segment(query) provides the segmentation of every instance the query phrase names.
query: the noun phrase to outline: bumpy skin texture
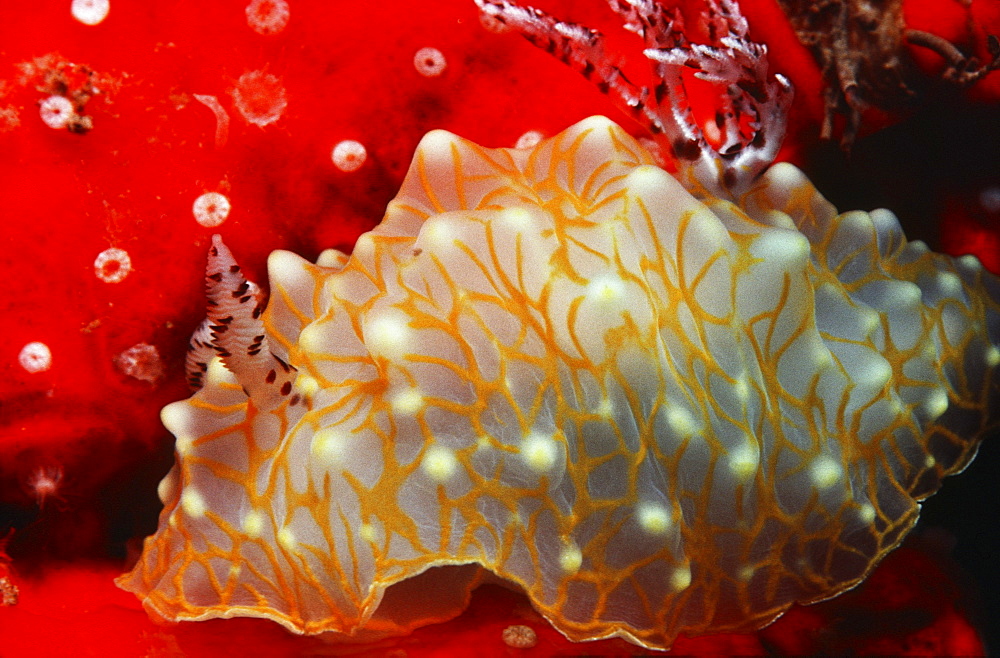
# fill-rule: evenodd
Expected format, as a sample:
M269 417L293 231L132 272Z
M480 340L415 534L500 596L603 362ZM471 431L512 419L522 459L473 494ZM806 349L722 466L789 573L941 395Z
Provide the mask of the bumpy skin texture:
M677 635L759 627L793 603L825 599L857 583L915 522L921 500L969 462L998 402L1000 285L970 257L954 260L905 239L891 212L837 212L792 165L775 165L735 203L691 196L626 133L607 119L594 116L529 150L487 149L439 130L422 140L404 184L379 227L360 239L351 258L326 253L315 266L287 252L275 252L269 263L272 297L262 320L271 349L298 372L292 397L267 412L243 391L258 390L211 361L202 391L163 410L164 423L177 437L177 464L160 487L165 508L136 568L119 581L156 614L175 621L244 615L268 617L297 632L395 633L457 612L479 577L477 568L423 571L441 565L476 564L524 588L538 610L572 640L619 636L648 647L667 648ZM417 576L424 585L394 598L389 586Z

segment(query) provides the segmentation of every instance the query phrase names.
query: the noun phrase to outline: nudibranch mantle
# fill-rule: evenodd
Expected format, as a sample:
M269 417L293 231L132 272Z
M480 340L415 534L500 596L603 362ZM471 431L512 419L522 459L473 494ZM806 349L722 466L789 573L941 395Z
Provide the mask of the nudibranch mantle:
M201 391L163 410L164 423L176 437L176 463L159 488L165 509L134 570L119 579L152 613L173 621L239 616L267 617L298 633L336 632L362 638L398 632L457 614L484 572L523 588L537 609L573 641L617 636L650 648L668 648L676 635L758 628L796 602L817 602L855 585L906 533L943 476L962 470L997 417L1000 328L1000 283L972 257L953 259L906 240L890 211L838 213L794 166L775 164L734 202L689 194L625 131L604 117L592 117L529 149L488 149L440 130L426 135L381 225L360 238L351 257L327 251L316 265L281 250L269 258L270 300L260 320L270 361L288 364L289 390L278 393L255 380L269 369L209 362ZM212 268L239 268L225 258L209 266L211 305L255 295L239 274L223 292Z

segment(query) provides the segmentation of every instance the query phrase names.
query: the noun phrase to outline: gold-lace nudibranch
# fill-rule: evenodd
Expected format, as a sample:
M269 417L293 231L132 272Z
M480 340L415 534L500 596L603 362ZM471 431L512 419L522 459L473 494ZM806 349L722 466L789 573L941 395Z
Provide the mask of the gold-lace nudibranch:
M971 256L954 259L907 240L890 211L838 213L794 166L780 163L755 176L775 137L735 145L717 161L700 141L677 179L656 166L652 155L610 119L594 116L526 149L488 149L441 130L427 134L381 224L360 238L350 257L330 249L314 264L282 250L269 258L270 299L266 307L218 235L213 239L207 275L209 318L193 339L188 361L194 396L163 409L163 422L176 437L176 464L158 488L165 509L134 570L118 579L153 614L171 620L263 616L299 633L333 632L364 640L457 615L486 573L523 589L543 616L572 640L618 636L650 648L668 648L677 635L758 628L792 605L828 598L856 584L915 524L921 501L971 460L983 435L996 427L1000 395L1000 283ZM774 93L755 97L781 107Z
M913 526L922 500L970 460L982 435L996 420L1000 284L971 257L953 259L906 240L890 211L837 213L792 165L775 165L736 203L695 199L630 136L608 119L594 116L529 150L487 149L440 130L426 136L381 226L361 237L350 259L328 252L316 265L281 250L268 260L272 299L260 319L252 318L256 302L219 239L209 270L216 337L234 338L208 366L204 387L189 400L166 406L162 419L177 438L177 464L159 487L165 509L137 567L121 580L157 616L193 620L241 615L268 617L297 632L396 632L456 613L477 580L473 570L441 570L454 589L430 614L421 604L379 606L388 588L437 566L474 564L522 587L539 610L570 639L583 640L617 635L650 647L668 647L676 635L761 626L792 603L822 600L855 584Z

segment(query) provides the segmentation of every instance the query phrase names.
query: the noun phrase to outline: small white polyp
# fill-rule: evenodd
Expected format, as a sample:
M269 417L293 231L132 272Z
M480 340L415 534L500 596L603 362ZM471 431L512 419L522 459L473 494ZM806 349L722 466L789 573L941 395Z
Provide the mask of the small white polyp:
M32 374L49 370L52 363L52 355L49 347L44 343L35 341L25 345L20 352L18 359L19 363L24 370Z
M194 218L199 225L209 228L219 226L227 219L231 209L231 204L227 197L222 194L215 192L208 192L197 197L193 204L192 210Z
M39 112L41 120L49 127L55 129L63 129L67 126L75 114L74 106L70 100L64 96L58 95L52 95L43 100L39 105Z
M104 282L109 283L118 283L125 279L131 271L131 261L128 253L122 249L114 248L110 248L98 254L94 262L95 275Z
M436 48L428 47L419 49L414 57L414 66L419 74L426 77L436 77L442 74L448 65L442 52Z
M363 144L354 140L344 140L336 144L332 152L332 160L335 166L340 170L348 173L358 170L365 162L367 158L367 151Z
M109 0L73 0L71 6L71 13L74 18L81 23L91 26L99 24L107 17L110 8L110 4Z

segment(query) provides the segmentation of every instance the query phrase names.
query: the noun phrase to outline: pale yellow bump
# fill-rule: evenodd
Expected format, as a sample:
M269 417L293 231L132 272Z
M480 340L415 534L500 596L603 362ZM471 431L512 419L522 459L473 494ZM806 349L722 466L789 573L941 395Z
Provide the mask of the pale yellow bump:
M1000 364L1000 350L997 346L991 346L987 348L984 355L984 359L987 366L994 367Z
M421 465L425 473L433 480L442 483L448 481L454 474L458 466L458 462L453 451L443 446L433 446L426 451Z
M330 276L325 279L323 284L325 296L331 299L343 299L351 294L351 287L348 281L345 280L343 276Z
M613 276L598 276L591 280L586 287L586 296L593 301L603 304L610 304L619 301L625 295L625 283L621 278Z
M176 530L179 526L179 521L177 517L177 513L175 512L169 516L168 520L168 524L172 529Z
M755 567L749 565L745 565L739 569L737 575L738 579L744 582L749 582L753 576L756 571Z
M162 408L160 415L161 422L170 432L176 436L181 436L187 433L188 421L191 416L190 408L188 403L184 401L169 404Z
M569 575L577 573L582 565L583 557L580 548L574 543L570 542L565 545L561 551L559 557L560 567L564 573Z
M687 409L679 406L670 407L666 412L666 419L667 424L672 431L681 436L688 436L694 434L697 429L696 421Z
M369 523L363 523L359 529L359 537L366 542L373 543L376 541L376 535L374 527Z
M779 210L770 209L763 212L760 219L767 224L776 228L792 231L798 231L799 229L794 220L787 214Z
M876 517L876 509L870 504L866 503L861 505L858 514L859 518L867 525L872 523Z
M813 361L816 368L821 370L832 366L833 362L833 358L829 350L821 343L816 345L812 351Z
M418 389L414 388L410 388L399 393L393 396L391 403L393 409L396 413L403 414L413 414L420 410L424 404L424 397Z
M325 428L316 432L312 438L310 448L311 455L319 465L329 468L338 466L342 464L349 435L335 428Z
M902 400L895 396L891 396L889 404L889 412L891 417L900 417L905 413L909 413L909 408L903 404Z
M676 592L682 591L688 588L692 581L692 574L689 566L685 566L677 568L673 571L670 577L670 587Z
M980 261L976 256L969 254L956 258L956 264L957 264L972 272L975 272L983 268Z
M199 518L203 516L207 510L207 505L204 499L198 491L189 485L182 493L180 501L182 510L190 517Z
M742 480L747 479L756 473L759 460L757 448L752 445L746 444L737 448L729 453L729 467L732 473Z
M326 339L326 333L321 323L313 322L305 327L300 333L299 338L299 348L306 352L320 352L329 351L332 347Z
M922 298L922 291L918 285L908 281L900 282L894 287L895 293L893 302L899 307L906 307L910 308L918 306L921 302Z
M637 519L640 526L644 531L652 535L662 535L667 533L672 525L672 521L670 513L667 508L660 504L659 503L641 503L637 508Z
M605 419L609 419L612 417L614 410L613 404L609 398L605 397L601 401L596 409L596 413Z
M320 383L312 376L304 374L299 374L295 382L296 389L304 396L311 396L320 390Z
M179 456L183 457L191 454L193 447L193 440L190 436L182 435L177 436L175 443L175 449Z
M508 226L516 231L526 231L532 228L533 220L532 215L526 210L522 208L517 207L513 208L507 208L501 211L500 219Z
M278 531L277 536L277 541L279 545L287 551L294 551L296 548L296 539L293 533L287 526Z
M166 505L173 497L176 491L177 480L176 471L172 470L157 484L157 494L162 504Z
M537 472L545 472L549 470L555 465L558 455L558 447L552 436L532 433L522 441L520 449L522 457L531 468Z
M334 248L328 248L319 254L316 262L317 266L340 269L345 265L349 259L348 255Z
M263 531L265 519L262 513L256 510L251 510L246 515L243 520L241 525L243 533L248 537L252 539L256 539L260 537Z
M869 213L861 211L849 211L843 213L838 216L838 226L840 230L846 233L853 233L868 232L874 225Z
M432 172L441 160L448 160L450 173L451 144L460 144L459 137L445 130L435 129L425 134L417 146L417 157L424 157L428 162L428 169Z
M948 408L949 404L949 399L946 391L942 388L936 388L921 405L928 416L930 420L935 420L941 416Z
M743 376L738 376L733 384L734 392L739 400L744 402L748 400L750 396L750 388L748 379Z
M769 190L776 194L790 195L794 192L808 192L812 191L812 185L803 172L790 163L782 162L774 165L768 169L763 178Z
M875 352L871 352L870 358L865 359L864 363L855 369L855 383L862 383L875 389L883 389L893 376L893 372L891 364L885 359Z
M285 290L291 290L301 285L303 280L313 281L307 268L309 264L304 258L292 252L283 250L275 250L270 253L267 260L267 267L272 288L279 287Z
M867 336L868 335L881 325L881 315L872 309L868 308L860 309L861 323L863 335Z
M356 241L352 251L352 257L364 262L373 259L376 251L376 242L375 237L371 232L367 232L360 235Z
M404 354L412 339L407 317L400 312L388 312L380 315L368 324L364 333L365 343L370 352L381 354L391 357L398 358Z
M807 238L797 230L791 231L768 231L760 234L753 246L755 256L771 261L791 261L803 259L810 251L810 244Z
M581 134L585 134L590 133L586 137L586 141L595 140L601 140L596 143L606 143L613 134L617 139L624 135L624 130L608 118L601 115L592 115L580 121L573 127Z
M828 488L840 480L843 474L843 468L837 461L830 457L825 455L816 458L810 466L810 475L813 483L817 488L822 489Z
M942 272L938 274L938 284L942 292L949 297L955 297L962 291L962 283L960 278L952 272Z
M238 579L242 571L241 565L237 564L231 564L228 571L228 576L230 580Z
M440 220L437 220L426 223L420 232L420 238L427 243L429 247L435 250L441 250L453 246L456 239L454 230L446 221Z
M628 175L626 181L626 186L630 193L635 196L641 196L662 189L664 182L664 178L668 174L658 167L650 165L642 165L633 169Z
M490 437L483 435L477 438L476 443L477 450L483 450L488 449L493 446Z

